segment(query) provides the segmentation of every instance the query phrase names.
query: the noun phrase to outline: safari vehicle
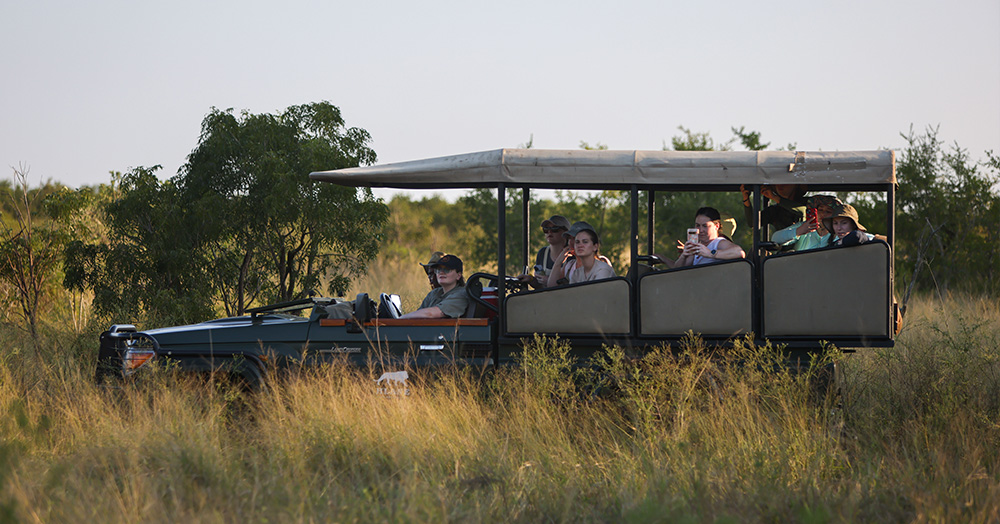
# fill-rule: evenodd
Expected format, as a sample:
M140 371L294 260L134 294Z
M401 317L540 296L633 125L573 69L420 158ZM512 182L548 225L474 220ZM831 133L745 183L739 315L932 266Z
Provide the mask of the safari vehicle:
M894 345L893 268L895 163L893 151L829 152L706 152L501 149L432 159L310 173L312 180L343 185L410 189L489 188L496 192L498 225L497 274L467 274L471 305L465 319L373 319L367 295L358 296L355 320L322 319L322 306L336 299L312 299L258 308L246 317L222 319L189 326L138 332L133 326L114 326L102 335L99 373L129 374L151 359L166 357L191 370L226 370L256 381L267 367L290 361L319 362L334 358L380 363L388 370L452 362L486 366L509 364L532 334L556 335L569 342L580 357L611 343L639 351L697 333L709 344L726 344L743 337L785 345L790 358L807 357L828 342L845 349ZM507 261L506 210L510 193L521 190L523 268L529 257L530 191L538 189L627 190L631 204L627 276L528 292L511 279ZM772 184L807 184L811 192L875 192L885 196L885 240L850 247L770 254L767 230L760 227L761 187ZM752 241L747 258L691 267L657 270L653 256L655 192L737 192L742 184L753 190ZM828 289L849 300L814 299L816 288ZM647 204L640 217L640 194L645 191ZM310 311L305 317L288 315L294 309Z

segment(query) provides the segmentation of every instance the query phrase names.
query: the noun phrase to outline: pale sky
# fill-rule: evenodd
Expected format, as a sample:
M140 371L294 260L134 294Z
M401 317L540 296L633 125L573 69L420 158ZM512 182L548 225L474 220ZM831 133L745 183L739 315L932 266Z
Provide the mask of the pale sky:
M9 179L12 167L28 166L32 185L47 178L72 186L109 182L108 172L161 163L163 179L173 176L197 142L201 121L212 107L275 113L291 105L327 100L341 108L348 125L368 129L381 163L519 146L533 134L535 148L576 148L582 140L616 149L660 149L682 126L710 133L716 141L729 140L733 126L759 131L774 149L793 142L802 150L902 148L901 132L940 125L940 138L968 149L974 159L984 158L984 149L1000 153L1000 0L803 1L493 2L338 1L228 2L174 0L169 2L0 0L0 159Z

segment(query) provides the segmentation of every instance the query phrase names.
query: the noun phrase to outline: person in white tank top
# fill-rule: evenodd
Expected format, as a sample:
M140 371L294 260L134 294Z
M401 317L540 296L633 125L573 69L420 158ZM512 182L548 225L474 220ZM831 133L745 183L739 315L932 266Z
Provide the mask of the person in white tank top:
M721 216L716 209L709 207L703 207L696 212L695 221L695 227L699 230L698 242L689 242L685 244L682 252L673 267L680 267L707 264L732 259L745 258L745 253L742 248L724 236L720 234L719 229L721 225Z

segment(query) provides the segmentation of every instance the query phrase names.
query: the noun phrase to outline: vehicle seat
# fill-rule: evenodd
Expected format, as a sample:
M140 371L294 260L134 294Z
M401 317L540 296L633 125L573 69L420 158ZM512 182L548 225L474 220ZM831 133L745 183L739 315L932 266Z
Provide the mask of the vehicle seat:
M482 284L480 280L476 279L475 282L471 281L467 282L466 286L466 290L470 298L463 318L477 318L486 317L486 309L482 304L471 298L472 297L480 297L482 293Z

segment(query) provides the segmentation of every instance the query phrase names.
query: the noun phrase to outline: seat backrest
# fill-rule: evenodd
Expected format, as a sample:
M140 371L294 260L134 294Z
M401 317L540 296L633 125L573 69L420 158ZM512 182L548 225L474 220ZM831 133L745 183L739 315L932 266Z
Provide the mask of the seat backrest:
M476 281L475 283L471 281L466 284L466 293L470 296L466 310L463 316L465 318L478 318L486 316L486 308L480 303L472 299L472 297L480 297L482 293L482 287L480 282Z
M742 259L648 273L638 281L639 335L656 336L670 335L680 336L689 331L706 336L734 336L752 331L752 306L753 264L748 260Z
M552 333L571 334L631 334L631 286L627 278L617 277L611 279L568 285L512 295L505 298L503 310L506 320L507 334Z
M879 241L871 241L863 244L853 246L818 249L770 257L763 262L763 330L765 336L830 336L889 337L891 306L891 274L889 245Z

